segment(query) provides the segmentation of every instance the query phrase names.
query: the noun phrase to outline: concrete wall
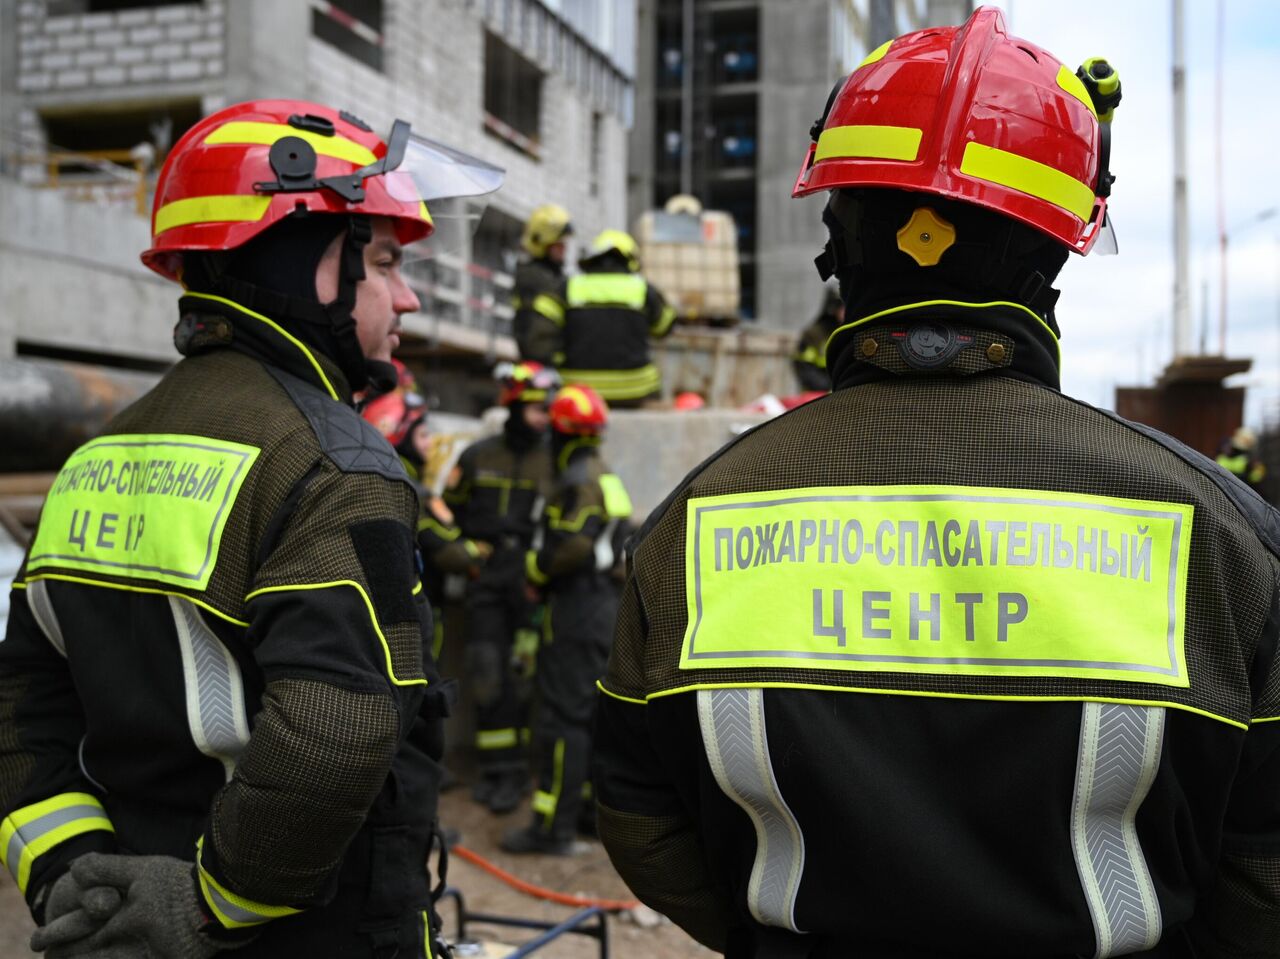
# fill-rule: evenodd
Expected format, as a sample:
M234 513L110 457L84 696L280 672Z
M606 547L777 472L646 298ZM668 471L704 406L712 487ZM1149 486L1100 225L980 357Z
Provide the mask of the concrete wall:
M687 413L664 411L634 411L620 410L612 413L603 448L603 456L611 468L623 481L632 500L635 522L640 523L692 469L730 440L740 431L768 419L765 415L728 410L704 410Z
M177 287L143 267L137 256L150 245L148 221L116 205L77 201L57 191L30 187L0 178L0 290L0 357L13 355L16 340L159 360L176 359L171 333L176 318Z
M785 4L760 3L761 68L757 179L757 314L762 322L798 330L810 322L820 307L825 292L813 264L828 236L820 218L826 196L792 200L791 189L810 140L809 127L820 115L841 67L830 59L831 0L792 0Z

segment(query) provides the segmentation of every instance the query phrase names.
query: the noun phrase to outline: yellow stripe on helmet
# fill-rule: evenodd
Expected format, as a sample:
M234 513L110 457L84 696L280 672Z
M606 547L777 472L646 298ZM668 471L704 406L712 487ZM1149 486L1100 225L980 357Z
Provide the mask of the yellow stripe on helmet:
M304 140L314 148L317 154L343 159L359 167L370 165L376 161L375 155L367 147L340 135L326 136L284 124L247 121L232 121L224 124L212 131L203 142L207 144L258 144L269 145L286 136L293 136Z
M913 161L917 159L922 133L921 129L892 126L865 125L849 125L829 128L821 133L816 147L815 162L833 158L856 158Z
M1095 194L1092 188L1057 169L1022 156L970 141L966 146L960 169L961 173L982 180L1011 188L1046 201L1071 213L1087 222L1094 204Z
M155 216L155 235L174 228L196 223L244 221L258 221L264 216L271 202L271 196L246 195L214 195L186 198L166 204L158 209Z
M894 41L891 40L884 43L868 54L859 64L855 70L876 62L883 58L886 54Z
M1061 65L1057 77L1057 83L1065 91L1078 99L1097 117L1096 111L1089 93L1080 78L1065 65Z

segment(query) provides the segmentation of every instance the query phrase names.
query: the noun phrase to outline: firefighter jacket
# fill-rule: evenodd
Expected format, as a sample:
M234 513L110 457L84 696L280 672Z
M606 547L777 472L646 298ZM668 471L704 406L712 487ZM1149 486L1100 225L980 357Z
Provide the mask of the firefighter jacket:
M840 324L838 318L825 312L816 318L802 331L792 358L793 366L802 391L825 391L830 389L831 382L827 367L826 348L827 340Z
M526 577L535 585L552 589L563 588L565 580L576 576L592 578L597 574L610 574L622 560L620 527L624 529L631 515L630 498L620 478L609 471L599 454L599 437L577 437L567 441L557 453L557 479L545 505L538 537L526 560Z
M259 931L243 955L324 954L325 942L404 940L404 921L421 923L429 902L425 860L435 817L445 689L424 646L432 624L414 566L418 497L387 441L351 409L349 389L336 367L269 319L218 298L189 293L175 337L186 355L157 386L72 455L54 481L12 595L8 632L0 650L0 856L40 921L43 892L77 855L90 851L167 855L192 861L204 907L215 929Z
M522 360L535 361L548 366L557 367L563 364L562 331L564 323L564 309L558 293L563 280L563 271L560 265L546 258L524 259L517 266L514 278L512 305L514 310L513 333Z
M844 326L832 342L836 391L747 432L693 471L639 532L599 708L595 772L602 838L618 871L637 895L705 943L730 955L883 957L1188 955L1275 956L1280 928L1280 515L1213 463L1166 436L1058 393L1057 339L1039 316L1018 305L940 301L890 309Z
M660 373L650 360L649 338L667 336L675 319L675 311L666 304L661 294L639 274L598 272L575 275L564 284L561 295L564 308L564 360L561 371L564 382L590 385L610 404L637 402L658 392L661 387Z
M1254 458L1246 451L1231 448L1228 452L1220 453L1216 458L1216 462L1252 488L1256 490L1260 487L1266 475L1266 467L1262 461Z
M465 449L452 472L444 498L453 511L462 537L490 543L495 554L481 571L476 585L482 589L495 589L505 595L511 587L511 570L519 571L519 561L532 540L540 508L551 486L553 471L550 448L544 435L530 433L522 424L519 407L513 407L503 433L480 440Z

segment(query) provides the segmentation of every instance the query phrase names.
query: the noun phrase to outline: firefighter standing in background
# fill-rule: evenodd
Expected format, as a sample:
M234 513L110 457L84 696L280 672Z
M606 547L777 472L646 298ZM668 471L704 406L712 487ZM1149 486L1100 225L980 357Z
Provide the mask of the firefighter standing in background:
M667 336L675 319L675 311L666 304L660 292L641 277L636 241L624 231L606 230L599 234L579 263L582 273L570 278L562 288L561 300L564 308L564 360L561 371L565 382L589 385L613 406L634 406L657 394L662 386L659 371L650 360L649 339Z
M550 631L538 654L533 749L536 789L533 800L533 820L527 827L507 833L501 848L514 853L570 854L576 829L593 830L589 767L596 684L606 665L618 600L621 545L631 513L631 502L619 477L609 471L599 452L608 417L607 404L589 387L570 385L561 390L550 407L556 470L555 485L544 512L538 541L527 557L526 570L531 587L549 594Z
M350 407L352 393L371 381L390 389L400 316L419 307L399 270L404 246L430 234L431 177L445 159L398 120L385 142L351 114L300 101L260 101L228 107L198 122L176 143L158 178L148 267L185 287L174 342L184 357L157 386L72 455L54 482L14 589L0 667L0 853L39 924L32 948L89 957L206 957L235 946L245 955L430 956L435 935L425 863L433 834L447 694L427 650L432 618L418 588L415 555L416 493L384 439ZM480 164L473 172L496 188L502 175Z
M362 408L362 416L374 425L395 449L408 476L418 492L420 504L416 540L423 560L422 583L431 607L433 621L432 658L439 663L444 640L444 619L445 579L449 574L476 578L491 550L488 544L462 537L449 506L425 484L424 472L430 449L430 440L424 399L405 385L404 365L394 361L401 373L401 387L372 399Z
M516 633L528 627L535 612L524 596L524 556L534 535L537 505L549 492L554 470L547 435L547 404L560 383L555 371L531 362L522 362L502 371L499 403L509 411L502 433L479 441L463 451L448 480L445 499L454 512L462 536L486 545L492 552L478 576L469 582L465 602L466 675L476 707L475 721L479 776L472 792L475 799L495 813L509 812L519 804L529 777L525 746L526 703L520 693L512 661Z
M1055 278L1070 252L1088 253L1105 221L1110 113L1120 98L1118 77L1105 61L1089 60L1077 74L1034 43L1008 36L1000 11L983 6L964 25L909 34L879 48L833 92L797 184L797 195L831 190L824 218L831 237L820 272L837 276L849 312L827 350L835 391L750 431L705 463L653 514L636 545L600 706L596 748L600 833L617 869L635 893L708 945L733 957L1276 956L1280 930L1280 516L1205 458L1161 434L1060 394Z
M573 233L568 211L556 204L544 204L534 210L524 228L520 244L528 256L516 266L513 294L513 333L522 360L537 362L547 366L559 366L564 361L561 342L564 311L557 298L563 278L567 238Z
M828 288L824 300L821 312L802 332L793 357L793 366L802 391L827 391L832 387L826 361L826 345L829 338L844 321L844 303L836 289Z
M1256 456L1257 442L1256 434L1250 429L1242 426L1238 428L1224 445L1223 450L1216 458L1217 463L1256 491L1260 488L1266 475L1266 465Z

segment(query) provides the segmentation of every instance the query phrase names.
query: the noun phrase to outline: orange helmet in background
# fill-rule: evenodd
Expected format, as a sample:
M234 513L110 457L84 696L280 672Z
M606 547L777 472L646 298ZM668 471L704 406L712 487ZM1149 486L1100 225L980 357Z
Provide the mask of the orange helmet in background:
M1119 79L1103 59L1088 60L1079 75L1041 47L1008 35L1003 15L994 7L979 7L963 26L930 28L902 36L876 49L834 90L825 115L814 127L812 141L795 184L793 197L845 187L873 187L927 193L980 206L1033 227L1080 254L1088 253L1102 228L1111 179L1107 166L1106 121L1119 98Z
M376 397L365 404L360 414L383 435L393 447L398 447L416 425L425 418L426 405L422 397L415 393L407 393L397 389Z
M592 388L584 385L571 384L560 389L552 401L549 410L552 428L562 434L577 436L598 436L604 432L608 419L608 407L604 399Z
M694 411L702 409L706 406L705 400L700 393L692 391L684 391L679 393L674 397L673 408L680 411Z

